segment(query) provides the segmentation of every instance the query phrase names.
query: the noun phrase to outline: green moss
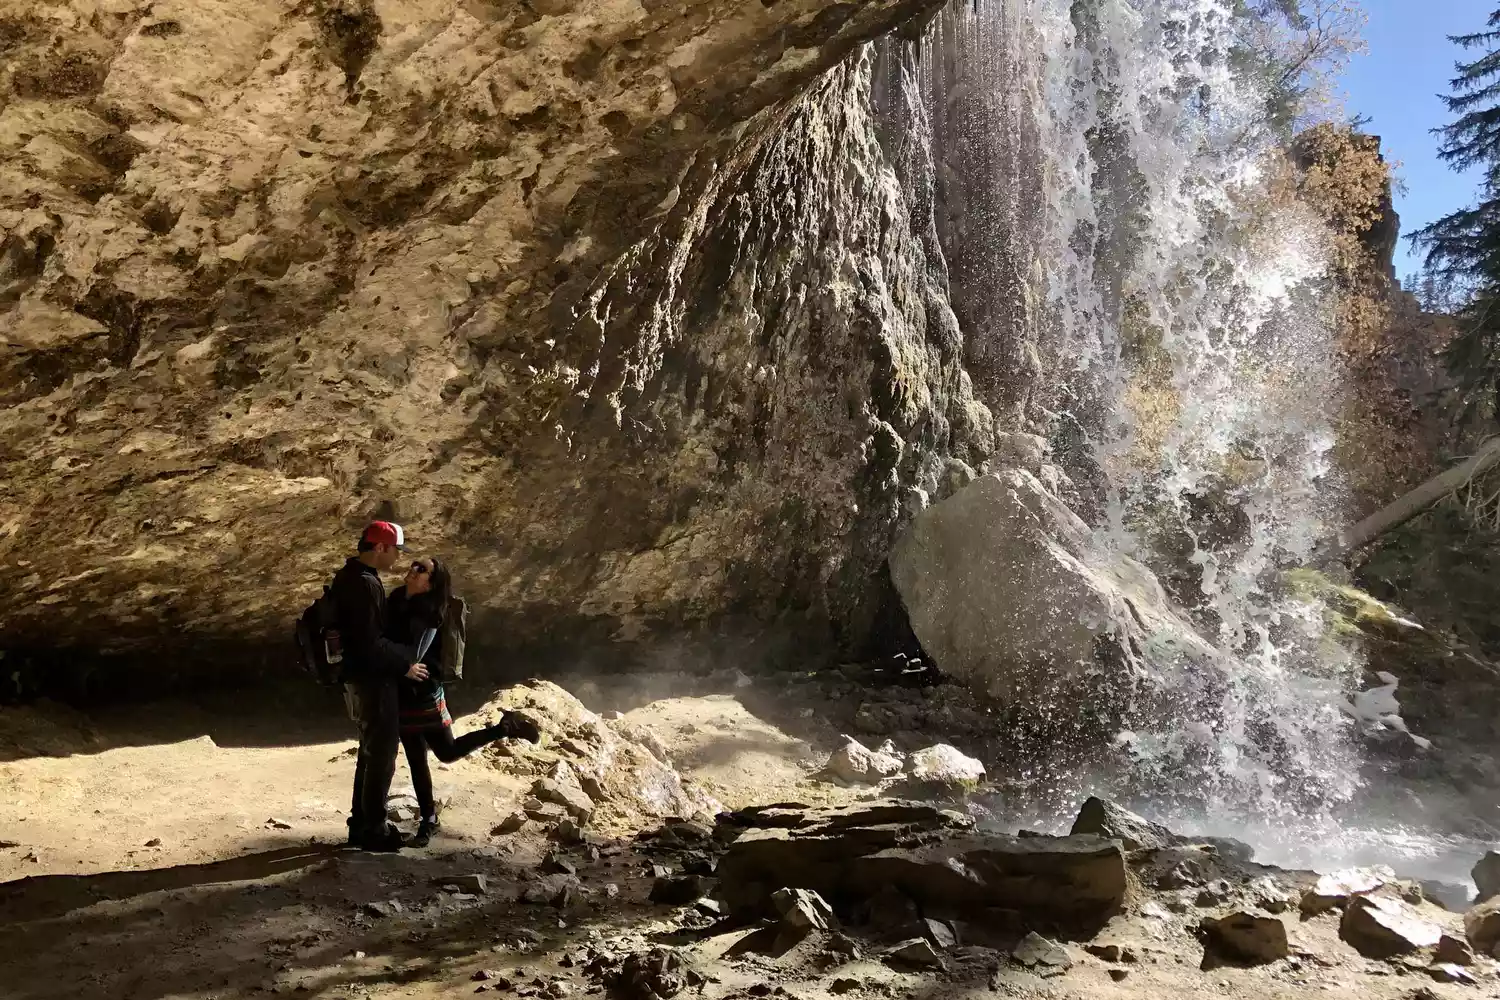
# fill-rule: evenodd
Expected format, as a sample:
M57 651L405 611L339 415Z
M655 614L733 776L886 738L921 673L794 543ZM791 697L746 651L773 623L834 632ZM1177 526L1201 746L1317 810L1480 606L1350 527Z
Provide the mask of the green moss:
M1388 639L1419 633L1423 630L1396 608L1355 587L1335 582L1318 570L1303 567L1287 571L1285 578L1293 593L1306 600L1322 602L1327 611L1327 620L1331 631L1339 637L1371 636Z

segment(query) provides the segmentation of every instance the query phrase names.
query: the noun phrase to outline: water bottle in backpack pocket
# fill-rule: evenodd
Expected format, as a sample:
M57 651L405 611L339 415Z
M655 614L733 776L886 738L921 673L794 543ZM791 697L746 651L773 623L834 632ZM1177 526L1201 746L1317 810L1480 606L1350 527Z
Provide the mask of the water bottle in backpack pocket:
M325 586L323 594L309 606L298 620L295 632L303 669L320 684L331 686L341 682L342 646L329 587Z

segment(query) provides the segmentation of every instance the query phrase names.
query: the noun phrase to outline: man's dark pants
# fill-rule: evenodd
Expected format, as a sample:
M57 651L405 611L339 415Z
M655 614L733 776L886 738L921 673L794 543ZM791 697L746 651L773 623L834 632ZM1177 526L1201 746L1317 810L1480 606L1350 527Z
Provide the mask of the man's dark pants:
M397 683L393 680L355 682L345 684L346 700L352 717L359 727L360 739L353 791L350 830L355 838L380 836L386 829L387 799L395 771L400 744Z

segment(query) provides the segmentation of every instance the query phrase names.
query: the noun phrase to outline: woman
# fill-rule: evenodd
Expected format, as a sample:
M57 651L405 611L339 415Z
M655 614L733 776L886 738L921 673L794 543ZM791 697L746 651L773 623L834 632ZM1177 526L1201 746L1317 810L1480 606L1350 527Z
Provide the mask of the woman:
M400 734L422 816L413 846L426 847L438 824L427 755L428 748L441 762L450 763L500 738L523 738L536 743L540 735L537 725L507 710L499 723L455 738L452 732L452 721L446 705L441 666L443 621L452 591L451 577L446 567L434 557L414 560L403 584L389 596L387 606L389 636L395 641L417 647L426 630L436 630L436 634L421 660L430 673L426 680L417 681L403 677L399 683Z

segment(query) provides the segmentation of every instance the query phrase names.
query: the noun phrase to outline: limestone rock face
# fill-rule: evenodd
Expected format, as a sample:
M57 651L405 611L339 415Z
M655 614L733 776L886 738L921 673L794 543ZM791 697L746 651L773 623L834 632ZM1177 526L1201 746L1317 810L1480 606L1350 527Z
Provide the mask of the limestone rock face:
M1158 581L1145 566L1122 554L1102 550L1084 523L1027 471L1008 469L981 477L917 517L897 541L890 558L891 576L924 649L941 669L1033 713L1077 715L1077 705L1092 705L1106 718L1141 709L1153 695L1167 694L1168 681L1178 670L1212 674L1216 653L1171 607Z
M857 622L890 539L908 516L991 450L991 415L973 398L947 294L870 124L862 42L936 8L932 0L738 2L734 0L551 0L523 5L471 0L0 0L0 474L1 644L157 650L159 668L175 642L238 649L284 633L373 513L403 519L415 548L450 557L482 629L545 634L589 622L616 636L735 610L792 611L835 623Z

